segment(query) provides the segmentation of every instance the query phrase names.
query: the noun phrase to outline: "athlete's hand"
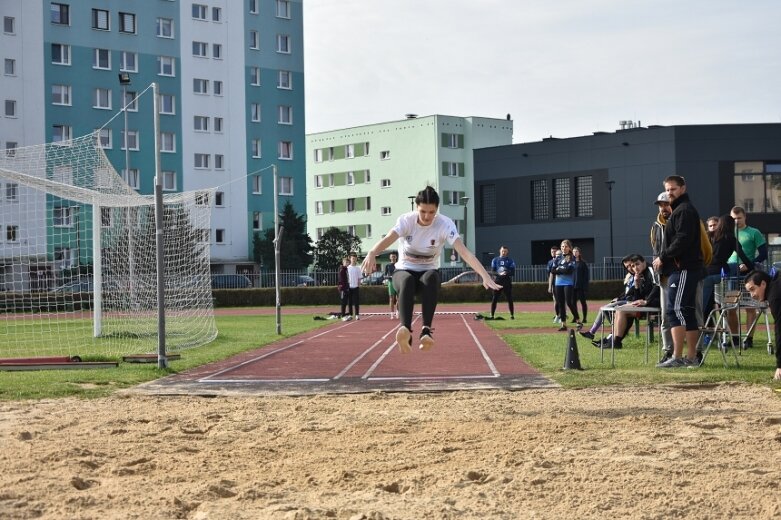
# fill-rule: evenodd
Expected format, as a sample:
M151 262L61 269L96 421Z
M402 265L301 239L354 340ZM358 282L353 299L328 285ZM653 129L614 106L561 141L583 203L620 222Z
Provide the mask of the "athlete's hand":
M494 290L502 290L502 286L498 284L492 279L490 277L484 277L483 280L483 284L484 288Z
M369 251L363 261L361 265L361 269L363 274L367 275L374 272L376 267L376 259L374 253Z

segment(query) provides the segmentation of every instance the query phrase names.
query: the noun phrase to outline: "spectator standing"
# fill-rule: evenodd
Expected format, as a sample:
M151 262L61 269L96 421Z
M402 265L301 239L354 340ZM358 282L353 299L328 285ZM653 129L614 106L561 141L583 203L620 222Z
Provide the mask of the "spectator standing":
M706 268L706 275L703 286L703 313L706 317L714 308L714 291L715 285L721 282L722 278L726 278L729 274L731 269L728 262L733 254L737 254L741 264L748 265L753 265L752 261L746 256L732 232L731 220L727 214L720 217L712 216L707 219L707 230L713 253L711 262Z
M349 288L350 315L343 317L343 321L348 321L352 319L359 320L360 310L360 284L362 276L361 267L357 265L357 256L355 253L351 253L349 258L350 264L347 269Z
M389 256L389 263L385 265L384 276L388 287L390 314L390 318L393 319L397 318L398 314L398 294L392 282L392 277L395 270L398 257L396 253L392 252Z
M573 315L573 323L577 323L578 329L582 328L583 324L580 320L574 299L574 279L575 259L572 253L572 246L571 241L565 239L561 243L561 256L559 256L554 266L553 273L555 277L554 285L560 314L559 315L561 325L558 330L563 331L569 330L566 325L567 319L566 309L569 308Z
M696 348L699 334L696 312L697 286L702 276L703 268L703 258L700 235L702 226L699 214L689 198L684 177L677 175L671 175L664 180L664 186L671 203L672 212L665 226L664 238L667 249L653 261L654 269L667 276L667 312L670 322L673 341L673 357L656 365L660 368L693 367L698 365ZM684 358L684 346L688 348Z
M493 319L496 311L497 304L501 294L504 293L507 300L511 319L514 319L514 305L512 293L512 284L516 265L512 258L509 257L509 249L505 246L501 246L498 257L493 258L491 264L491 268L496 274L495 281L502 289L493 291L491 306L491 319Z
M548 284L548 292L551 294L554 306L554 314L553 323L560 323L560 315L559 304L556 298L556 293L554 289L554 284L555 276L552 271L558 258L561 254L561 251L558 246L552 246L550 251L551 257L547 264L547 269L549 273Z
M398 240L399 259L392 280L398 294L399 318L401 323L396 332L396 341L402 353L410 352L412 343L412 318L416 290L421 290L423 324L420 335L420 350L428 350L434 347L432 328L441 281L439 269L440 257L446 244L452 246L456 253L481 276L485 289L500 289L476 257L464 244L452 219L439 213L440 198L434 187L428 186L415 197L416 210L401 215L388 233L368 251L362 265L363 272L373 272L376 265L376 255Z
M758 229L748 226L745 209L739 206L734 206L730 213L735 225L735 236L747 258L751 260L750 264L740 262L737 253L733 253L728 260L730 267L730 276L740 279L767 259L767 244L763 235ZM730 311L728 315L728 323L731 331L739 331L738 315L736 311ZM756 309L746 308L746 321L751 324L756 317ZM753 348L753 335L744 339L743 348Z
M660 290L659 300L660 306L660 331L663 353L660 363L669 360L673 354L673 342L669 320L666 313L667 307L667 276L652 269L655 281L658 285ZM650 239L653 253L655 257L661 256L666 249L664 235L664 231L667 220L671 213L670 201L665 190L658 195L655 204L657 207L657 216L651 228Z
M590 278L590 273L588 265L582 256L580 247L573 247L573 253L575 260L574 283L574 296L576 308L579 302L582 309L582 322L587 322L588 305L587 307L587 295ZM581 323L577 330L583 328Z
M745 280L745 288L750 294L752 298L758 301L766 301L774 320L774 328L776 367L774 375L774 380L781 380L781 276L778 274L771 278L769 274L762 271L754 270L747 274Z
M348 257L344 257L341 265L338 271L337 280L337 286L340 297L340 317L344 318L348 315L346 313L348 304L350 304L349 311L349 315L352 315L353 311L349 296L349 285L348 268L350 261Z

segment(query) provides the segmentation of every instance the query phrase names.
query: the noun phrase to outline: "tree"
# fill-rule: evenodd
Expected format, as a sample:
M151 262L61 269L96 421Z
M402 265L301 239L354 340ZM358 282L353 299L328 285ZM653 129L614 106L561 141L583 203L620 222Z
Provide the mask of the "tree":
M281 225L284 229L280 248L281 268L285 270L298 270L307 268L313 262L313 246L311 238L305 231L306 227L306 218L296 213L291 203L287 201L280 216ZM274 267L274 228L268 228L261 234L255 234L253 241L253 254L255 261L260 263L266 267Z
M318 242L315 250L316 258L316 269L324 271L337 271L341 265L342 259L352 252L360 253L361 249L361 239L334 227L332 227L325 231Z

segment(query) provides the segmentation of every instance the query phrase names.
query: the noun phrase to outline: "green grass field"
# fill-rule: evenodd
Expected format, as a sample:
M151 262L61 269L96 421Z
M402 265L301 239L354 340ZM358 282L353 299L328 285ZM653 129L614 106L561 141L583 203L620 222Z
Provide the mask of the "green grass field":
M516 320L488 321L487 325L495 329L517 354L543 373L565 387L572 388L608 385L708 384L728 382L760 384L781 389L781 383L772 380L775 359L766 352L766 335L762 326L755 336L755 347L739 356L740 367L735 366L734 358L730 357L728 367L724 368L719 350L711 349L705 366L697 369L675 369L663 370L655 368L658 344L651 343L648 364L644 360L644 336L637 338L632 334L624 340L624 348L616 353L616 368L611 367L609 351L604 352L604 361L600 357L600 350L578 336L578 350L583 371L563 369L569 334L556 331L550 320L550 313L518 313ZM168 369L158 369L155 364L120 363L119 368L86 370L53 370L22 372L0 372L0 400L54 398L67 396L100 397L121 389L232 356L238 353L261 347L280 339L276 332L274 316L217 316L218 338L208 345L183 351L180 360L171 361ZM283 338L326 325L331 322L313 320L310 314L283 316ZM551 332L517 333L516 329L536 329L549 328Z

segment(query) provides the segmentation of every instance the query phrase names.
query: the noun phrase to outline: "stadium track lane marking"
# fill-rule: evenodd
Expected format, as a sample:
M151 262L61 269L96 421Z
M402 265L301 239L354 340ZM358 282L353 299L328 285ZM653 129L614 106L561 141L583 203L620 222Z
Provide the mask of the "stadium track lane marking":
M399 328L399 325L395 325L377 341L358 356L333 378L333 380L339 380L354 366L380 344L385 341L388 336ZM384 359L397 343L395 341L387 351L380 356L379 360L372 366L372 368L378 364L380 360ZM361 378L365 380L365 377Z
M364 375L360 376L362 380L372 380L371 375L387 357L399 343L394 340L394 341L383 353L369 368ZM417 316L410 325L413 326L420 318L420 316ZM396 327L395 326L394 330L399 328L400 325Z

